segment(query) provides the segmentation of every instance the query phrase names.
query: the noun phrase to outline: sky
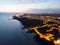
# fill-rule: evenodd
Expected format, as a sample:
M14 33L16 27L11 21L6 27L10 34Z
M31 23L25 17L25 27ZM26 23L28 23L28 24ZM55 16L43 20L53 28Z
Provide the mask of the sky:
M33 8L34 9L60 9L60 0L0 0L0 12L25 12L25 10Z

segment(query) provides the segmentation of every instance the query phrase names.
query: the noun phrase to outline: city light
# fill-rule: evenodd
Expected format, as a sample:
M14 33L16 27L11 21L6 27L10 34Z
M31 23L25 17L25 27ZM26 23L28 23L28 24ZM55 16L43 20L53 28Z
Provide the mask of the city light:
M54 42L55 45L60 45L60 39L56 40Z

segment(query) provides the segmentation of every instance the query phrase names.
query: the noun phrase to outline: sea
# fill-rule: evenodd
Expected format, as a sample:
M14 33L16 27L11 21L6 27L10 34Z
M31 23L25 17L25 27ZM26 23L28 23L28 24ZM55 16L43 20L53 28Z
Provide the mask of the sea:
M38 43L34 37L35 37L35 34L33 33L26 33L25 29L22 29L24 26L20 21L13 19L13 16L17 14L11 13L0 13L0 45L40 45L40 43Z

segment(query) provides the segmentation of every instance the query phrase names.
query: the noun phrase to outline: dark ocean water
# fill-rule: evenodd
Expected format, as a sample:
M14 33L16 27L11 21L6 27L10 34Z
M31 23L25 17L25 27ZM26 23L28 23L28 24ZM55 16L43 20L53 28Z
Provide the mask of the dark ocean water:
M0 13L0 45L40 45L34 38L33 39L34 35L33 33L26 33L25 29L20 29L24 26L21 24L22 23L16 20L12 19L13 15L16 15L14 14L4 13Z

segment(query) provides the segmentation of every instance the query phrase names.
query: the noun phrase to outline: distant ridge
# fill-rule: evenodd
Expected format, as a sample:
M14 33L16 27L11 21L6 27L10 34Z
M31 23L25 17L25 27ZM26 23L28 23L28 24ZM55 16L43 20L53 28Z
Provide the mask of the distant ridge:
M30 13L35 14L46 14L44 13L49 14L60 14L60 9L29 9L25 10L25 12L0 12L1 13L17 13L15 14L19 13L17 14L21 13L25 14L23 13L27 13L32 14Z
M56 14L60 14L60 9L29 9L25 12L28 13L49 13Z

